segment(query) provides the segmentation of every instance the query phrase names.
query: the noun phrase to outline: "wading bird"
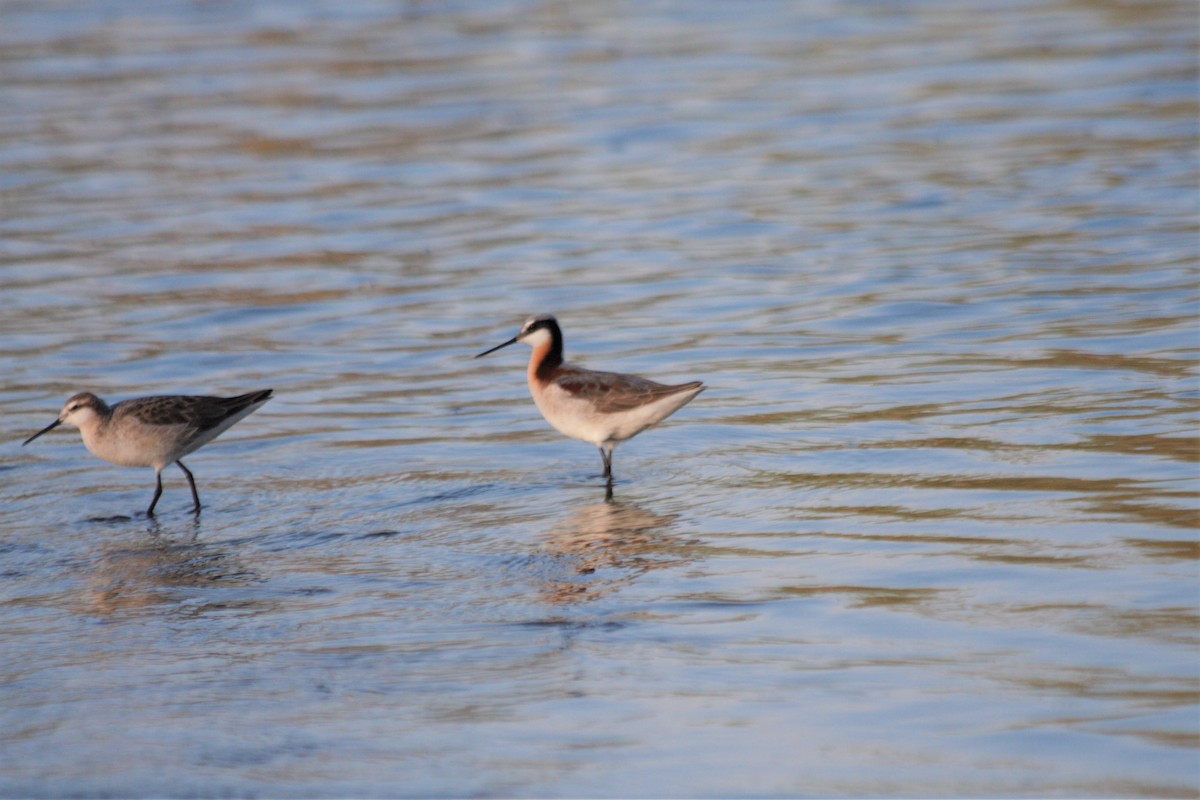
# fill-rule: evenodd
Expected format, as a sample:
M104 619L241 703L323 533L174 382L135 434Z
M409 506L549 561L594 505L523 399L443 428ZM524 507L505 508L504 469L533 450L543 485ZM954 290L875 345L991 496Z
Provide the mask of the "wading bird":
M146 514L151 517L162 492L161 470L175 462L184 473L190 485L196 514L201 506L193 475L180 459L208 443L269 400L273 390L268 389L229 398L206 396L154 396L129 399L110 406L91 392L80 392L69 399L55 421L26 440L23 446L62 424L79 428L86 448L94 455L119 466L153 467L156 474L156 489Z
M699 381L667 386L635 375L589 370L567 364L563 357L563 336L555 316L543 314L528 318L514 338L475 356L478 358L515 343L523 342L531 346L532 352L527 371L529 388L537 408L551 425L566 436L591 443L601 451L609 497L612 489L612 453L617 443L629 439L666 418L690 401L706 387Z

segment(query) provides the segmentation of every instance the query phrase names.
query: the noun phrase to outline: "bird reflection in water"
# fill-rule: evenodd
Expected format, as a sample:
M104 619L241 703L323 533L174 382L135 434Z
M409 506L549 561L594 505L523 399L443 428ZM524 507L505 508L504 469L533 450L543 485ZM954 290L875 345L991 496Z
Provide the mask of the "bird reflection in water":
M607 501L582 506L544 535L545 544L541 551L555 567L544 578L541 592L546 600L555 603L574 603L595 599L632 583L640 575L652 569L679 565L689 561L687 546L668 530L678 515L660 515L628 503Z
M150 538L138 543L109 543L95 553L89 567L88 584L81 600L86 612L102 616L117 616L160 607L180 608L184 600L199 601L186 604L191 613L217 607L228 607L230 598L215 598L209 590L257 582L259 577L239 563L231 553L217 546L197 541L199 520L194 518L178 530L165 533L162 526L152 518L147 528Z

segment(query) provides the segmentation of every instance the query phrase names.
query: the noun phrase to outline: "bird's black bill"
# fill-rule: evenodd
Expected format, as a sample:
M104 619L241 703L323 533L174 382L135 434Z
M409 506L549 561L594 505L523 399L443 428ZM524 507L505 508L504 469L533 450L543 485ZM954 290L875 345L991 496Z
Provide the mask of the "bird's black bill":
M22 443L23 446L28 444L42 435L59 426L63 421L56 419L55 421L43 429L34 434Z
M513 337L513 338L503 343L476 355L475 358L481 357L515 343L518 341L518 337Z

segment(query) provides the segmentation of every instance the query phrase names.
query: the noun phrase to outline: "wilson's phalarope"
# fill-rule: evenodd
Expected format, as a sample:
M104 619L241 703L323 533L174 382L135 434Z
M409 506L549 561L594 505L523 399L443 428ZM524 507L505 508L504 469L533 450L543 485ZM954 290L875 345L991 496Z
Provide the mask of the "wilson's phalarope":
M691 400L706 387L699 381L676 385L664 385L633 375L595 371L572 366L563 361L563 334L553 315L544 314L529 318L513 338L474 357L478 358L517 342L525 342L533 348L527 372L530 391L538 408L546 420L562 434L596 445L600 451L610 493L612 478L612 452L617 443L628 439L665 419Z
M23 442L24 446L63 423L77 427L88 450L93 454L116 465L154 467L156 474L156 490L146 513L150 517L162 492L161 470L175 462L188 478L194 502L193 511L198 513L201 506L193 476L180 459L211 441L264 404L272 395L272 390L268 389L228 398L205 396L154 396L129 399L110 406L91 392L80 392L69 399L55 421Z

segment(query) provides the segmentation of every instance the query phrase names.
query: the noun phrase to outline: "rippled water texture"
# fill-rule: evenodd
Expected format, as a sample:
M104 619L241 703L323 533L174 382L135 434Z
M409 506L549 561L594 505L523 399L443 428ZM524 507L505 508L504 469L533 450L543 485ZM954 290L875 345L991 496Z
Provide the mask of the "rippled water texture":
M0 795L514 796L860 795L1193 796L1200 788L1197 500L1197 9L1189 2L781 3L378 2L63 2L0 4ZM615 502L605 503L595 448L559 436L540 418L525 389L523 346L472 360L538 310L558 313L575 362L710 387L663 426L616 449ZM65 429L20 448L80 388L114 400L151 393L234 393L271 386L277 398L189 461L207 508L195 519L183 474L170 468L156 521L144 517L154 474L100 463Z

